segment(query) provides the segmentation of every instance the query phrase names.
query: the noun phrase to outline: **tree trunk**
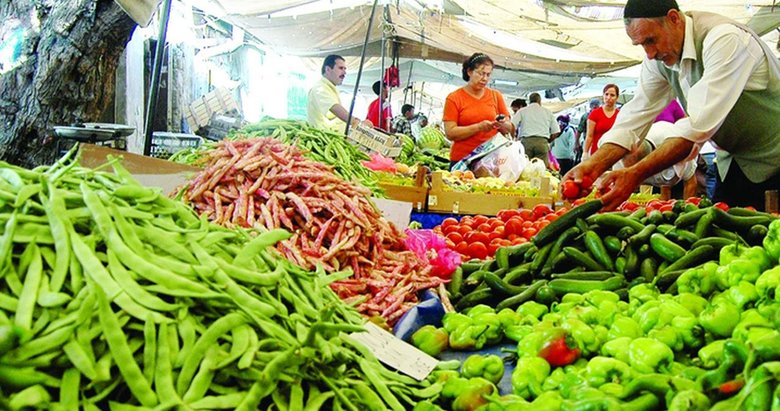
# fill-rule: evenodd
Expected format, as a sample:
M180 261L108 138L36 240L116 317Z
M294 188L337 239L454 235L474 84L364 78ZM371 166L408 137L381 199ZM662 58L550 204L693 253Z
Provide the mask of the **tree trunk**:
M0 2L0 17L4 23L0 33L5 42L12 28L17 27L17 33L23 32L20 57L13 68L0 67L0 160L29 167L52 163L57 157L53 127L57 125L69 125L78 119L84 122L97 121L112 100L115 89L115 74L118 62L134 28L135 24L113 0L15 0Z

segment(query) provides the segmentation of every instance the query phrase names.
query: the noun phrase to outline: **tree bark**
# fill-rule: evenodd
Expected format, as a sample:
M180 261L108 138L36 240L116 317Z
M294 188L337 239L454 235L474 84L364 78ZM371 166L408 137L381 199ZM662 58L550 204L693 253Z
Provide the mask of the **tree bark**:
M115 90L115 74L118 62L136 24L113 0L15 0L0 2L0 17L6 26L10 21L25 28L21 64L0 75L0 160L23 166L30 167L53 162L57 156L53 126L69 125L78 119L84 122L97 121L112 100Z

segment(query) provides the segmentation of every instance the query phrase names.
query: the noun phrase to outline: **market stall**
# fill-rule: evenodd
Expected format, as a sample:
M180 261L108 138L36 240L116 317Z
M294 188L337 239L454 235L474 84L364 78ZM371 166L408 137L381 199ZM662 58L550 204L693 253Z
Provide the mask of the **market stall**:
M450 171L449 144L442 131L430 125L413 137L356 126L348 135L316 128L300 120L267 118L231 129L221 140L201 139L161 160L90 144L76 145L52 163L27 168L0 161L0 410L52 409L125 410L155 409L499 411L530 410L776 410L780 405L780 231L777 191L767 191L766 212L696 197L677 199L639 192L609 213L592 180L560 182L559 175L517 149L509 154L521 164L511 170L487 166ZM501 3L452 1L447 6L478 17L442 19L400 8L394 18L398 34L409 41L417 26L440 22L440 31L430 34L433 55L460 59L458 46L447 44L452 33L498 15ZM280 42L291 16L271 16L304 1L280 0L268 3L211 1L231 20ZM632 62L624 49L607 50L616 61L559 61L540 57L504 64L507 69L523 64L567 70L603 71ZM360 35L365 5L330 13L340 23L355 21L353 35ZM396 224L381 201L389 199L404 203L409 226ZM549 4L554 25L574 18L570 5ZM411 56L428 43L407 42L401 50ZM299 47L312 47L330 32L324 31ZM316 16L300 16L303 26L327 13L321 9ZM148 23L149 16L136 4L132 13ZM593 51L593 45L576 44L571 52ZM539 20L535 9L522 24ZM497 56L509 49L492 45ZM58 132L85 132L68 126Z

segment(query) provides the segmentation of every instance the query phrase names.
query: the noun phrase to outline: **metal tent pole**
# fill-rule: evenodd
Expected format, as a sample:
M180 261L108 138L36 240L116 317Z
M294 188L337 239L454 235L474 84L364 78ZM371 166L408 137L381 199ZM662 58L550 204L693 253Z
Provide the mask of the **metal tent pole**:
M380 84L378 125L379 129L384 129L382 128L384 121L383 117L385 102L384 104L383 94L385 86L384 77L385 65L386 43L386 38L384 28L382 28L381 53L380 76ZM385 6L385 14L387 11L387 6Z
M172 0L164 0L163 7L154 58L152 74L150 82L145 120L144 126L145 130L144 135L144 149L143 154L147 156L151 155L151 147L153 130L152 123L157 106L158 92L161 74L162 64L167 34L167 29L170 17L170 11Z
M356 95L359 88L361 78L364 64L367 46L370 36L378 0L374 0L373 2L367 30L364 42L362 47L361 56L358 73L354 89L345 131L348 136L354 109Z

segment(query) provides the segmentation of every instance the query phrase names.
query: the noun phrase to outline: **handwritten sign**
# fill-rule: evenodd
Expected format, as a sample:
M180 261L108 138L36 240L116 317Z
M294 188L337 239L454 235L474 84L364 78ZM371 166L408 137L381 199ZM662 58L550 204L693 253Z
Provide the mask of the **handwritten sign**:
M365 345L381 362L393 368L418 380L424 380L436 366L439 361L400 339L376 325L370 322L365 324L366 332L354 333L350 334L350 337Z

